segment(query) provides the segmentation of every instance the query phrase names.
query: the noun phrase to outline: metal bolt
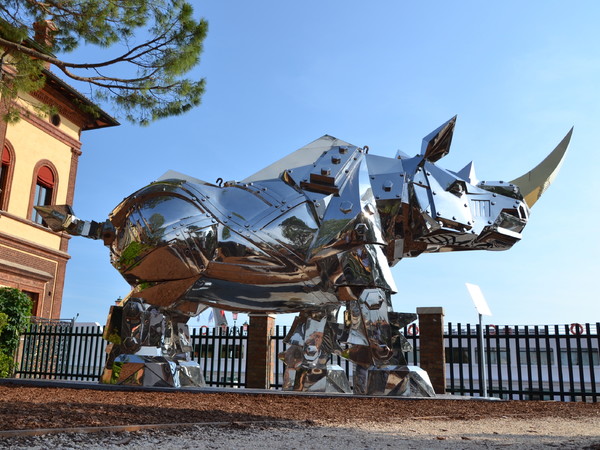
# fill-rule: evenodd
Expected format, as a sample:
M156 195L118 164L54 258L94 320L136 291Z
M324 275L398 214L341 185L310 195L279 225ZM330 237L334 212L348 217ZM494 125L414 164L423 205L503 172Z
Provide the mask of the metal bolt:
M325 168L321 168L321 175L329 176L331 173L331 169L327 167L323 167Z
M334 164L340 164L341 162L341 158L338 156L332 156L331 158L331 162Z
M340 146L339 149L339 153L342 154L346 154L348 152L348 148L344 146Z
M340 205L340 211L346 214L352 211L353 205L350 201L342 201Z

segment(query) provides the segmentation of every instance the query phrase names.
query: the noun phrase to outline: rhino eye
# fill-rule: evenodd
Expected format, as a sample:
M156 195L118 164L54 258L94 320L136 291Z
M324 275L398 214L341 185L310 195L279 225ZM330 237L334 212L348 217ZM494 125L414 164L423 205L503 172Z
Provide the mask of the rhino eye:
M464 182L459 180L455 180L447 189L447 191L457 196L457 197L461 197L466 191L466 188Z

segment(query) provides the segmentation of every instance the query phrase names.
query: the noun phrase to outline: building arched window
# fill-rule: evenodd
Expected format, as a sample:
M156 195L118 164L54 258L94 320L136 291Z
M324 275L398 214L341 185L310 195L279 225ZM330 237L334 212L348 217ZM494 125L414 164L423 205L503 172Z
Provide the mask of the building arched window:
M32 206L52 205L56 188L56 179L54 170L51 169L49 165L44 164L38 167L35 182L35 189ZM37 211L32 207L31 220L39 224L46 225Z
M7 142L5 144L2 151L0 169L0 210L7 210L13 169L14 165L14 153Z

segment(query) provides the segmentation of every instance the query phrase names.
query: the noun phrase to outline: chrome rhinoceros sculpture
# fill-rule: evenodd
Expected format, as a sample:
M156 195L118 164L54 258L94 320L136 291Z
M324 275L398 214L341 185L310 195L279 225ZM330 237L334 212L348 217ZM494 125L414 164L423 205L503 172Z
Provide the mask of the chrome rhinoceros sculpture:
M212 184L171 172L123 200L103 223L79 220L68 206L38 207L50 228L103 241L111 250L111 263L134 288L126 299L112 309L105 335L113 344L103 377L104 382L180 386L203 384L199 366L189 358L190 347L186 321L209 307L242 312L299 313L286 339L284 389L349 392L347 378L327 362L333 352L354 362L354 392L370 394L434 395L425 373L406 364L403 354L410 346L399 330L417 318L414 314L392 312L391 294L397 291L390 269L397 261L424 253L469 250L506 250L518 242L529 217L530 209L556 175L566 152L572 131L538 167L511 182L477 181L472 163L455 173L434 164L449 152L456 117L451 119L424 138L420 153L413 157L399 153L395 158L372 155L368 150L326 135L242 181Z

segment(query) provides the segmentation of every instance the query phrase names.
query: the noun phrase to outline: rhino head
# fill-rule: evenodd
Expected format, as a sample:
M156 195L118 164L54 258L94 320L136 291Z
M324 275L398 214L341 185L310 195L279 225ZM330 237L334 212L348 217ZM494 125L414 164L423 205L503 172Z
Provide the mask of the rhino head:
M387 232L387 241L394 241L394 249L388 248L388 259L395 262L404 257L413 257L425 252L435 252L469 250L505 250L518 242L529 219L530 210L554 179L564 160L572 132L572 128L554 150L539 165L522 176L510 181L478 181L472 162L457 172L440 168L436 163L449 152L456 118L453 117L423 139L421 152L412 158L399 152L396 157L402 162L392 172L399 172L403 179L394 196L402 198L402 210L395 214L390 213L394 208L390 195L394 190L392 176L398 178L396 174L372 164L371 179L383 227Z

